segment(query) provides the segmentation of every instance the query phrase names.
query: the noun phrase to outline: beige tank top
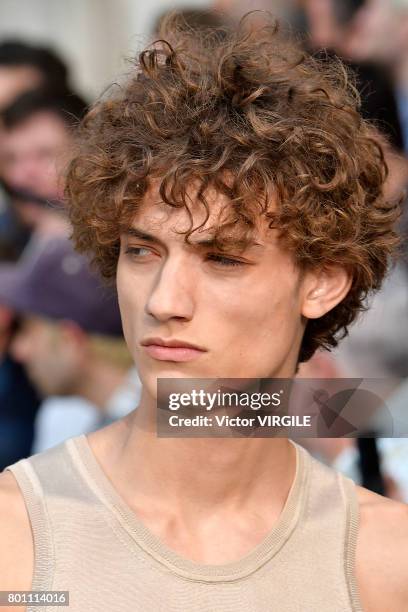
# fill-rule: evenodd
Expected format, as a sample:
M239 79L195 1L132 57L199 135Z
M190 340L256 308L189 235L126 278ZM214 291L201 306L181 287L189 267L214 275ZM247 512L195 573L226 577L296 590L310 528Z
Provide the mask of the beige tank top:
M322 464L296 443L296 474L279 520L263 541L246 556L235 562L221 565L200 564L184 558L168 548L146 528L119 495L96 459L85 435L80 435L44 452L19 461L8 467L16 477L24 497L33 530L35 561L32 590L69 591L69 607L52 606L27 606L27 612L103 612L362 612L354 572L354 563L358 521L358 505L354 482Z

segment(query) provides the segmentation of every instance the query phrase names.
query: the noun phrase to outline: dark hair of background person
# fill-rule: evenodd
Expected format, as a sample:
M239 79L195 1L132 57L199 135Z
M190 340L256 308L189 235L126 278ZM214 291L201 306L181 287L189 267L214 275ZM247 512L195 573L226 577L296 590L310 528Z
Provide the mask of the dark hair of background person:
M354 70L357 76L357 84L361 97L361 112L364 118L374 121L380 131L386 135L390 144L399 151L403 152L404 146L403 137L393 85L390 79L384 70L378 67L373 64L365 63L358 64L350 63L350 67Z
M361 476L361 482L362 486L371 490L380 495L386 495L386 489L384 479L381 468L381 461L376 438L374 434L371 437L357 438L356 442L359 455L358 456L358 464Z
M38 46L21 41L17 39L9 39L0 43L0 66L14 67L23 66L28 66L37 69L39 73L43 76L44 86L58 90L62 90L67 88L69 75L68 69L66 65L54 51L46 47Z
M383 67L369 61L357 63L341 57L342 61L355 74L356 86L360 95L360 113L366 119L373 122L386 137L390 144L399 151L403 151L404 147L403 137L393 83L390 76ZM299 7L294 15L293 24L294 28L303 40L303 45L308 52L323 60L327 58L331 60L339 55L338 51L329 48L321 49L314 48L309 37L309 25L307 15L303 8ZM337 22L345 28L349 25L358 11L364 5L366 0L333 0L332 5Z
M143 51L128 83L115 97L99 101L83 120L77 152L68 170L66 191L74 241L80 251L90 253L106 278L114 278L119 251L121 227L129 226L149 186L149 177L160 177L160 198L170 206L189 206L188 189L192 181L199 181L198 199L210 215L205 191L212 187L228 197L231 204L226 221L215 230L219 249L223 249L233 226L238 244L246 245L261 214L265 215L270 227L278 228L281 240L302 270L332 264L346 267L354 279L350 291L340 303L321 318L308 320L298 361L307 361L317 349L334 347L365 304L367 294L380 288L399 240L394 226L400 214L400 203L386 201L383 190L387 172L379 134L358 112L359 99L350 74L339 60L321 62L278 34L275 19L256 29L248 16L225 37L215 30L209 45L210 34L197 31L187 31L177 14L166 19L159 36L164 40ZM276 210L269 210L272 192L277 201ZM185 240L199 228L189 228Z
M86 102L82 97L70 90L58 91L50 90L47 88L42 88L23 93L18 97L6 108L0 114L3 126L7 130L11 130L25 121L35 114L40 112L47 111L52 112L59 116L68 126L74 126L80 121L87 111L88 106Z
M393 85L391 80L383 68L372 63L367 62L357 63L342 59L343 63L348 66L355 76L356 82L356 86L360 95L360 110L361 114L365 119L374 123L379 130L393 147L399 151L403 151L404 145L402 132ZM314 54L322 59L336 57L336 52L329 50L324 50Z

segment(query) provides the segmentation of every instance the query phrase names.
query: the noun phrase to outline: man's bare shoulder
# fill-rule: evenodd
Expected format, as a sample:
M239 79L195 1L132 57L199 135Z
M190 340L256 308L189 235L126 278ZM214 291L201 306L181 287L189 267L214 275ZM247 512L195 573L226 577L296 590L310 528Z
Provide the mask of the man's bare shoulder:
M356 486L360 512L360 522L358 534L356 557L356 569L357 579L364 611L377 612L388 610L395 612L406 612L408 608L408 504L392 500L372 492L362 487Z
M1 544L0 567L0 590L30 590L32 581L34 551L31 527L24 500L19 487L11 471L5 471L0 474L0 540ZM19 608L13 607L13 611L17 612Z

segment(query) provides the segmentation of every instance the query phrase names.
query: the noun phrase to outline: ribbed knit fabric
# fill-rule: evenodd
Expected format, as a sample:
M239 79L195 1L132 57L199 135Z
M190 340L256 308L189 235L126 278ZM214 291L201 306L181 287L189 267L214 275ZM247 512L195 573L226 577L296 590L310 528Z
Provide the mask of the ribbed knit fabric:
M358 525L358 504L353 481L322 464L296 443L296 474L283 510L271 532L246 556L235 562L221 565L200 564L182 557L163 544L137 517L119 495L96 459L85 435L80 435L55 447L9 466L21 488L30 517L34 539L35 563L32 590L69 590L70 596L69 607L51 606L28 606L27 612L193 612L361 612L354 572L354 562Z

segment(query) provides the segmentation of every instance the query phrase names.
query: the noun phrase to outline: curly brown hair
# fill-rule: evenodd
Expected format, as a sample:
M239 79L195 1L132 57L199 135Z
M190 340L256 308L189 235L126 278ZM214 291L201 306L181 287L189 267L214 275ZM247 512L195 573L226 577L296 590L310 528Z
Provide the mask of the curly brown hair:
M206 193L210 186L229 197L228 218L215 232L221 250L233 230L239 232L238 242L244 245L262 215L271 227L278 229L281 243L291 251L300 270L334 264L344 266L352 276L352 286L346 297L334 308L319 319L308 320L298 361L307 361L319 347L330 349L347 333L347 327L364 308L368 293L379 288L399 241L394 227L399 214L399 203L386 201L382 191L387 172L379 134L359 114L359 97L349 73L340 60L321 60L301 51L299 46L282 35L274 21L255 28L248 15L235 30L188 31L175 15L162 24L161 39L140 54L128 83L108 99L100 100L87 115L80 128L79 148L68 169L66 192L75 245L80 251L90 253L104 276L114 279L120 247L120 233L130 225L152 178L159 179L161 199L170 206L184 206L192 216L186 191L193 181L201 186L196 197L210 215ZM191 226L184 239L198 228Z

